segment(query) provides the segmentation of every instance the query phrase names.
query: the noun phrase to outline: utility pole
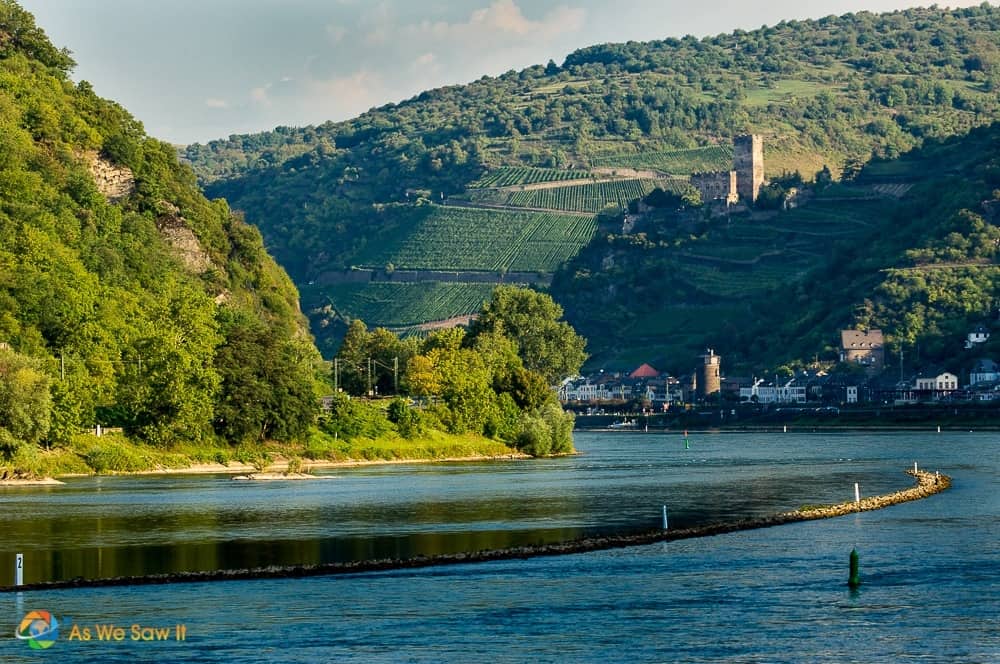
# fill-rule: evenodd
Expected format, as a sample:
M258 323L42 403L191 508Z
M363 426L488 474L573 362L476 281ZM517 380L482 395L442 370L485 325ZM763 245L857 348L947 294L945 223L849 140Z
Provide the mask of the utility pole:
M369 357L367 361L368 367L367 373L368 377L368 396L371 397L374 395L372 381L372 375L373 371L372 364L372 358Z
M65 381L65 369L64 354L60 351L60 377L61 381Z
M333 375L334 379L334 390L335 394L339 392L339 358L335 357L333 361L334 369Z
M398 356L393 357L394 384L394 394L398 395L399 390L398 387L398 373L399 367Z

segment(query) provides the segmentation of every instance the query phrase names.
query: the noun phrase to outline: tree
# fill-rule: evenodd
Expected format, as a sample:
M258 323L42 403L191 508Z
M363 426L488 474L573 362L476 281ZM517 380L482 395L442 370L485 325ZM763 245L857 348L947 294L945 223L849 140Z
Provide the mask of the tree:
M586 358L584 350L586 341L577 334L569 324L561 320L564 311L549 295L514 286L502 285L495 290L491 301L484 304L477 318L470 327L465 343L470 343L486 332L499 333L510 338L516 345L524 367L539 374L551 385L565 377L577 373Z
M16 440L33 444L41 441L49 432L52 406L49 379L42 370L39 362L10 350L0 350L0 429L5 430Z
M232 328L216 354L215 365L222 379L221 388L215 411L214 427L217 433L231 443L260 442L270 439L285 441L301 440L316 417L317 404L313 381L310 349L301 343L283 338L274 331L260 324L253 326L244 324Z
M345 392L355 395L363 395L367 393L369 381L369 353L370 337L367 327L363 321L356 319L351 322L347 332L336 357L337 362L334 370L339 372L339 387L343 388Z

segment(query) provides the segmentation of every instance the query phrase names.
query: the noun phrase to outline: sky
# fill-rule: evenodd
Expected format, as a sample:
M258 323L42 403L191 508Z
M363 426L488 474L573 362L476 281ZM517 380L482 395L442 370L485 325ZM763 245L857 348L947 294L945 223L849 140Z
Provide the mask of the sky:
M910 7L918 0L771 0L761 3L739 0L354 0L21 0L56 46L69 48L78 64L72 78L89 81L100 95L118 101L142 122L150 135L181 145L244 133L348 119L376 106L403 100L427 89L461 83L553 60L560 64L572 50L599 43L652 40L691 34L699 37L774 24L784 19L814 18L863 10L879 12ZM953 0L940 6L973 6L980 1Z

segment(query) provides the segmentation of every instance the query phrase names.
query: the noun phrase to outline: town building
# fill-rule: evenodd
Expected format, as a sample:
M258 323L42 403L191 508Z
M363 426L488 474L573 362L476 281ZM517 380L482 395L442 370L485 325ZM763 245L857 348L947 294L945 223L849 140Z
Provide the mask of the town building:
M969 372L969 386L974 386L985 383L992 383L1000 380L1000 368L992 359L983 358L976 361Z
M880 370L884 367L884 340L882 331L878 329L864 331L855 329L841 330L840 361L854 363L862 365L874 372Z
M766 382L762 379L756 379L751 387L740 388L740 401L763 404L807 403L807 387L804 383L798 382L794 377L783 383L777 382Z
M967 334L967 338L965 344L965 349L970 349L979 344L985 343L990 337L990 330L984 326L980 325Z
M945 396L958 390L958 377L950 372L934 370L933 369L922 372L916 376L913 382L913 391L917 400L938 400Z

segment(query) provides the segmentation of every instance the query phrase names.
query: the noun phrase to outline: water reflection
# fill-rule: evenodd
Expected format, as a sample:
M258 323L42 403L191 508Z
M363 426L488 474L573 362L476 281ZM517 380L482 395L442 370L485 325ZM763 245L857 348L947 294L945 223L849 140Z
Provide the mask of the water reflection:
M585 454L573 458L520 462L368 467L330 471L326 480L307 482L239 483L220 476L77 478L60 488L0 491L0 585L12 584L14 554L26 555L25 582L350 561L432 555L558 542L593 535L646 531L660 526L662 504L668 504L672 529L755 516L818 502L848 500L858 480L867 494L891 491L907 485L909 479L872 456L864 460L857 437L838 441L840 449L817 449L816 438L790 436L777 442L761 437L718 436L697 441L700 449L686 452L667 436L606 437L599 434L579 434L578 445Z

